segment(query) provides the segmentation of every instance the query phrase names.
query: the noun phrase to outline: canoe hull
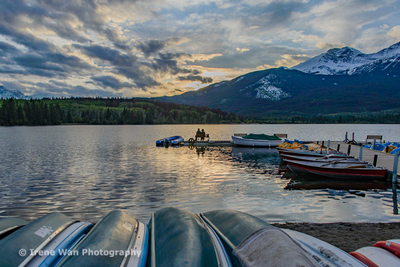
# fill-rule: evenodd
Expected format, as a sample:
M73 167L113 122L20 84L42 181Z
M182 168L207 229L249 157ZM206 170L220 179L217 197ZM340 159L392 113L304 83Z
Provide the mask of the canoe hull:
M232 140L235 145L239 146L258 147L277 147L279 143L280 145L282 142L282 140L264 140L252 139L248 139L236 136L232 136Z
M364 265L350 256L349 254L323 241L298 232L277 228L258 218L242 212L229 210L217 210L201 214L201 216L208 220L223 242L234 266L340 266L347 266L360 267ZM246 247L250 248L249 258L244 254ZM263 242L257 242L257 239L264 237ZM247 265L249 259L252 264Z
M147 226L139 222L122 211L116 210L110 212L99 221L90 231L74 248L70 255L64 258L58 266L69 266L73 267L80 266L86 267L93 266L126 266L145 267L147 258L148 246L146 240L148 240L148 233Z
M348 158L354 158L345 154L334 151L330 151L330 152L328 155L326 151L323 151L322 153L314 151L304 150L290 149L280 148L278 147L277 149L280 156L285 155L289 155L307 157L307 156L314 157L325 157L329 155L329 157Z
M386 179L387 173L387 169L375 168L351 168L351 166L357 166L350 163L350 168L338 168L332 167L314 166L305 162L285 160L289 169L293 172L300 175L304 175L311 174L334 178L347 179L345 178L360 179Z
M204 227L202 227L198 215L176 208L165 208L154 213L149 223L149 229L151 233L150 253L148 266L152 267L157 266L188 266L199 267L203 266L218 267L218 261L214 250L212 240Z

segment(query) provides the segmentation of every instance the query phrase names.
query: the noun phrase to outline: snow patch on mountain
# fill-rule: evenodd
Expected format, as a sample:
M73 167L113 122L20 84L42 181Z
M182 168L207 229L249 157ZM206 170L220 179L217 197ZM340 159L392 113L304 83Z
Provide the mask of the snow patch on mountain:
M278 101L285 98L291 97L291 95L285 92L275 84L270 80L272 80L276 79L275 75L269 75L264 77L259 80L254 84L248 86L245 88L253 87L256 92L256 98L266 99L269 100L274 101Z
M0 98L7 99L13 98L18 99L26 99L26 97L22 92L15 90L16 91L6 89L5 87L0 85Z
M324 75L353 75L372 71L378 68L384 70L390 66L398 64L400 59L400 42L376 53L370 54L365 54L353 48L348 47L331 49L322 54L291 68L303 72Z

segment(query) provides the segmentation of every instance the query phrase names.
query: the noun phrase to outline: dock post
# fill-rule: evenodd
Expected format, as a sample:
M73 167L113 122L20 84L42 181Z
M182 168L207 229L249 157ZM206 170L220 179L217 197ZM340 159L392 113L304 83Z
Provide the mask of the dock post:
M350 156L351 149L351 145L348 145L347 155Z
M339 153L340 149L340 144L338 144L337 146L337 150Z
M345 138L344 142L347 143L348 139L348 132L346 132L345 137Z
M360 160L362 160L363 151L363 147L361 146L360 145L359 159Z
M327 154L329 154L330 148L330 140L328 140L327 150Z
M373 150L375 150L376 143L376 139L374 139L373 146Z
M378 156L376 153L374 156L373 162L373 166L375 166L376 168Z
M393 195L392 193L393 199L393 213L396 215L398 215L398 208L397 191L397 183L392 183L392 191Z
M399 154L398 150L395 154L394 159L393 169L392 178L392 183L397 183L397 179L398 163Z

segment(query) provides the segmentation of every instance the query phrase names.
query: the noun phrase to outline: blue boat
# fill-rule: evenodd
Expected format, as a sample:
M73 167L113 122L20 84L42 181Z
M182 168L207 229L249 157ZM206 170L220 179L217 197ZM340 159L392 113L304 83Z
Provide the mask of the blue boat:
M180 136L173 136L169 137L157 140L156 143L157 146L172 145L178 145L184 142L184 138Z

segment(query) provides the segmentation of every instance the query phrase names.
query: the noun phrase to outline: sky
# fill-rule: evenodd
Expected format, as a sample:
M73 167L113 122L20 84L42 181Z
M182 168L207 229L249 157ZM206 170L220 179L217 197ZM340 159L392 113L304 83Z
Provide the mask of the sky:
M400 0L246 0L86 0L0 0L0 84L10 90L18 90L29 96L40 96L143 97L170 96L201 88L213 83L231 79L253 71L284 66L291 67L320 54L331 48L350 46L364 53L374 53L400 41Z

